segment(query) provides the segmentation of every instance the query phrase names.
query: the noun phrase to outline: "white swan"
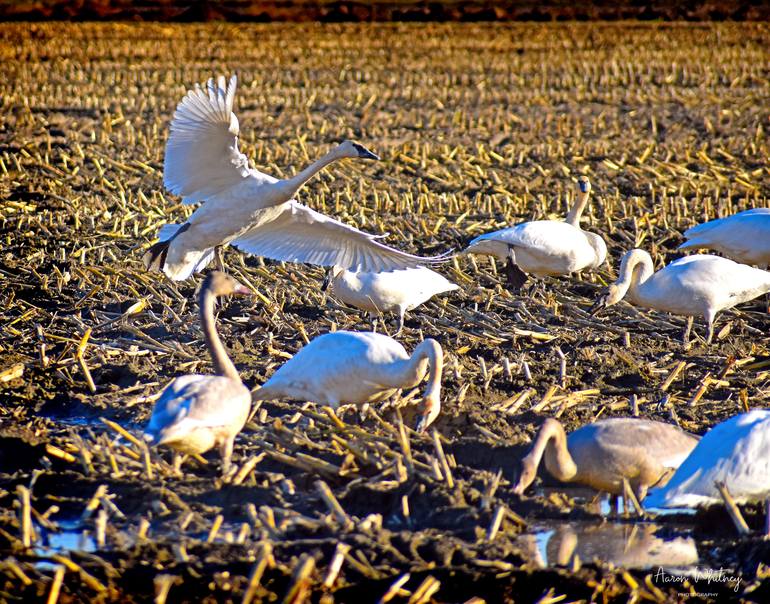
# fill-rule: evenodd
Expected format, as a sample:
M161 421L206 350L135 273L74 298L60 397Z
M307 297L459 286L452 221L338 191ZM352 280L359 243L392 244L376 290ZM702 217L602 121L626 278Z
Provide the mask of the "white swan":
M214 323L214 303L217 296L236 294L251 295L251 291L223 273L214 271L207 276L201 288L200 297L200 317L207 347L211 355L216 375L187 375L176 378L165 388L153 409L151 417L144 431L144 437L151 445L167 445L183 454L200 454L218 446L223 462L223 474L228 471L235 438L246 422L251 404L250 390L243 384L218 335ZM182 456L176 455L174 468L179 469Z
M726 217L710 221L690 228L683 234L687 241L680 246L678 250L714 249L739 262L766 268L770 265L770 208L754 208Z
M473 239L463 253L491 255L505 262L509 282L514 289L520 289L526 280L526 272L537 276L556 275L565 275L588 268L595 268L604 263L607 255L606 244L601 236L582 230L579 225L580 217L588 202L591 186L587 177L580 176L577 183L576 201L570 210L565 221L545 220L525 222L515 226L482 235Z
M423 401L423 411L415 429L422 432L434 421L440 410L440 391L443 366L443 350L434 339L426 339L418 345L410 357L402 345L388 336L371 332L336 331L316 337L276 371L254 395L255 400L292 399L311 401L336 408L343 404L362 404L381 401L394 394L397 389L412 388L421 382L429 365L430 371Z
M645 498L648 487L666 481L698 443L698 438L670 424L638 418L613 418L601 420L582 427L567 436L561 423L549 417L544 423L529 454L522 459L520 477L514 488L515 493L522 494L534 480L540 461L544 457L547 470L557 479L566 482L576 482L613 495L623 495L623 478L627 479L638 500Z
M651 256L646 251L636 248L623 255L618 278L597 301L591 310L595 312L600 308L614 304L627 296L631 302L644 307L690 317L703 316L708 326L707 342L712 342L714 317L720 311L750 300L770 291L770 272L734 262L725 258L709 255L694 255L680 258L655 273ZM689 333L689 322L685 339Z
M164 159L164 182L169 191L182 196L185 204L203 202L183 225L165 225L159 232L160 240L145 253L143 260L148 269L161 270L173 280L183 280L206 267L223 246L232 245L246 252L278 260L340 266L362 270L389 270L439 261L442 257L427 259L407 254L379 243L375 237L314 211L291 198L314 175L330 163L345 158L379 159L376 155L355 142L345 141L290 179L277 179L250 167L248 158L238 150L239 122L233 111L237 77L232 76L227 86L222 76L216 82L210 78L205 91L198 85L186 95L177 107L171 126Z
M335 297L349 305L368 312L376 323L378 313L389 311L397 312L399 316L398 329L395 336L402 331L405 312L413 309L422 304L437 294L457 290L458 286L447 279L443 275L424 267L406 269L383 272L357 272L345 270L340 267L332 267L328 270L321 290L325 290L330 286Z
M721 498L715 483L722 482L736 501L740 503L766 501L770 515L770 410L760 409L737 415L715 426L705 434L696 447L679 468L665 487L651 491L645 503L645 507L695 507L721 503Z

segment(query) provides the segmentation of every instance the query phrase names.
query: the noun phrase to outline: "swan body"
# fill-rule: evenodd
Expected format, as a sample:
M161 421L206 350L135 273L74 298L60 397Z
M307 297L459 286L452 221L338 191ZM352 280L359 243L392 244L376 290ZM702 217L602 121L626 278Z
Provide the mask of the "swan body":
M734 499L739 503L754 502L770 499L770 409L752 411L735 416L715 426L705 434L696 447L679 468L665 487L653 490L645 503L646 507L697 507L720 503L722 499L715 485L716 482L723 482Z
M520 494L534 481L540 461L544 457L546 468L555 478L565 482L576 482L613 495L623 495L623 478L627 479L638 500L643 499L649 487L667 479L673 469L677 468L698 443L698 438L670 424L637 418L615 418L600 420L582 427L567 435L559 421L549 418L544 423L529 454L522 460L521 475L514 491Z
M711 341L715 316L720 311L750 300L770 291L770 272L734 262L725 258L709 255L694 255L681 258L654 273L652 258L648 253L640 249L635 249L626 253L622 259L618 280L608 288L607 293L599 299L594 308L615 304L625 297L639 306L686 316L703 316L708 326L707 341Z
M206 279L201 289L200 300L200 314L207 345L211 354L217 375L187 375L176 378L165 388L155 405L144 433L145 440L152 445L167 445L180 453L189 454L200 454L218 446L223 462L223 473L228 471L235 437L243 427L247 419L251 404L250 390L242 383L215 330L213 314L215 296L234 294L250 294L250 291L223 273L213 272ZM178 470L181 460L178 456L174 463Z
M582 230L579 225L580 218L588 200L591 187L587 177L579 177L577 198L565 221L545 220L525 222L515 226L482 235L473 239L463 253L491 255L509 264L509 281L518 289L526 279L526 272L540 277L547 276L567 275L588 268L596 268L606 261L607 247L601 236Z
M420 343L410 357L401 344L386 335L370 332L337 331L316 337L279 368L273 375L255 394L257 401L286 398L311 401L336 408L344 404L360 405L384 400L400 389L411 388L419 384L430 366L427 388L425 392L423 413L418 423L418 430L425 430L440 412L440 385L443 366L443 351L435 340L427 339Z
M677 249L682 250L711 249L721 252L732 259L741 263L755 265L761 268L767 268L770 264L770 208L754 208L726 217L710 221L690 228L684 234L687 241Z
M290 179L279 179L256 170L238 148L239 124L233 110L237 80L233 75L227 84L224 77L209 80L205 89L198 85L185 96L177 108L172 121L164 159L164 183L170 192L181 195L185 204L203 202L183 225L167 225L159 231L160 241L148 249L143 259L148 269L162 271L172 280L182 280L203 269L223 246L232 245L243 251L279 260L341 266L363 270L387 270L435 262L443 258L426 259L404 253L379 243L377 238L310 209L293 200L294 195L311 178L329 164L344 158L380 159L358 143L345 141Z
M457 285L446 279L443 275L424 267L406 269L383 272L354 272L337 267L333 267L327 277L324 286L330 285L335 297L349 305L368 312L376 318L377 314L383 312L396 312L399 316L399 324L397 334L402 330L406 311L412 310L438 294L458 289Z

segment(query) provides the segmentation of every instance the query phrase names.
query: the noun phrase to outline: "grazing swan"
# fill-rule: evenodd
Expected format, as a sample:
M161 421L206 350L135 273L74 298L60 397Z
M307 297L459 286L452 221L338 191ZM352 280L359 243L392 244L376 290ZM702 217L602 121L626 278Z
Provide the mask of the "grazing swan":
M537 276L556 275L565 275L587 268L595 268L604 263L607 255L606 245L601 236L582 230L579 225L580 217L588 202L591 186L587 177L582 176L578 179L576 200L565 221L549 220L531 221L474 238L463 253L491 255L506 263L508 281L515 290L520 289L527 277L526 272Z
M423 410L416 429L422 432L434 421L440 410L440 392L443 363L443 350L434 339L424 339L410 357L402 345L388 336L371 332L336 331L316 337L276 371L273 375L255 394L255 400L268 400L285 398L311 401L336 408L344 404L363 404L381 401L394 394L396 390L415 387L423 378L429 365L430 371L424 397Z
M232 245L245 252L280 260L325 265L337 265L360 270L385 270L414 266L438 261L443 258L426 259L407 254L379 243L375 237L314 211L291 199L310 178L332 162L345 158L379 159L376 155L355 142L345 141L290 179L277 179L250 167L248 158L238 150L239 122L232 110L237 80L233 75L227 85L221 75L216 82L210 79L205 90L198 85L186 95L177 107L171 126L164 159L164 182L169 191L182 196L185 204L203 202L183 225L165 225L158 234L161 241L150 247L142 259L149 270L161 270L173 280L183 280L206 267L223 246Z
M708 325L707 342L711 342L713 335L713 325L716 314L720 311L750 300L770 291L770 272L744 265L725 258L709 255L694 255L680 258L654 273L652 258L646 251L637 248L629 251L623 256L617 281L609 286L606 293L601 296L591 310L594 314L598 309L615 304L626 296L636 305L690 317L702 315ZM691 323L689 321L684 340L688 338Z
M638 418L615 418L600 420L582 427L567 436L561 423L548 417L540 430L528 455L522 459L520 478L513 491L521 495L535 478L540 461L544 457L547 470L557 479L566 482L576 482L613 495L623 495L623 477L627 479L638 500L643 499L649 487L666 481L698 443L698 438L670 424Z
M736 501L740 503L766 501L769 526L770 522L770 410L760 409L737 415L717 425L706 433L692 452L684 461L665 487L652 490L645 503L645 507L697 507L721 503L722 499L714 483L722 482Z
M422 304L437 294L457 290L458 286L448 280L442 275L424 267L413 268L383 272L355 272L332 266L327 271L322 288L324 291L331 285L334 296L346 304L368 312L376 324L378 313L389 311L397 312L399 316L397 335L403 330L405 312L413 309Z
M757 208L740 212L730 216L710 221L690 228L683 235L688 240L677 249L681 250L710 249L718 251L739 262L766 268L770 265L770 208Z
M183 454L200 454L218 446L223 462L223 474L228 471L235 437L242 429L247 419L251 404L250 390L242 383L237 371L216 332L214 316L215 297L233 294L251 295L251 291L223 273L214 271L207 276L200 290L200 317L207 346L217 375L187 375L176 378L165 388L155 405L149 422L144 432L144 439L153 445L167 445ZM179 470L182 458L179 454L175 458L175 470Z

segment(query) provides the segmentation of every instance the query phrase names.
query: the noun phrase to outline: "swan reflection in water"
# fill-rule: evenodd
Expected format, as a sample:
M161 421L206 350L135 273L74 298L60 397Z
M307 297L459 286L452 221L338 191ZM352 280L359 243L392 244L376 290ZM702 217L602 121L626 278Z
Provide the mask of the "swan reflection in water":
M596 560L631 569L642 569L658 567L685 567L697 564L698 556L695 542L691 537L667 535L662 526L654 524L590 523L559 523L556 527L521 537L524 546L540 568L571 565L577 555L581 563L589 563Z

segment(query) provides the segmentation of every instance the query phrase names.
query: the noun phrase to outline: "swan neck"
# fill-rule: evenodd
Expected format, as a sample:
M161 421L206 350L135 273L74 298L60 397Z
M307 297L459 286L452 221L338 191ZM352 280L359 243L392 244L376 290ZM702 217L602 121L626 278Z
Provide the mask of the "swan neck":
M409 363L409 371L419 375L423 361L427 359L429 366L429 372L428 381L424 395L426 399L433 400L438 400L440 394L441 380L443 368L443 352L439 344L434 339L426 339L417 347L413 353Z
M573 205L570 209L567 215L566 222L579 229L579 224L582 214L588 203L590 192L579 191L577 194L576 199Z
M236 380L240 382L240 378L237 370L228 355L220 339L216 330L214 315L214 306L216 297L208 288L203 288L200 295L200 317L206 345L210 353L216 374Z
M630 290L632 294L653 274L654 268L651 256L645 251L636 248L624 256L621 264L619 277L616 284L623 296Z
M545 422L538 435L532 450L528 456L537 468L544 455L547 470L557 479L566 482L571 481L577 473L577 467L568 450L566 434L560 422L550 419Z
M283 184L287 191L287 199L293 197L300 188L316 174L328 165L341 158L335 148L314 162L291 178L284 180Z

